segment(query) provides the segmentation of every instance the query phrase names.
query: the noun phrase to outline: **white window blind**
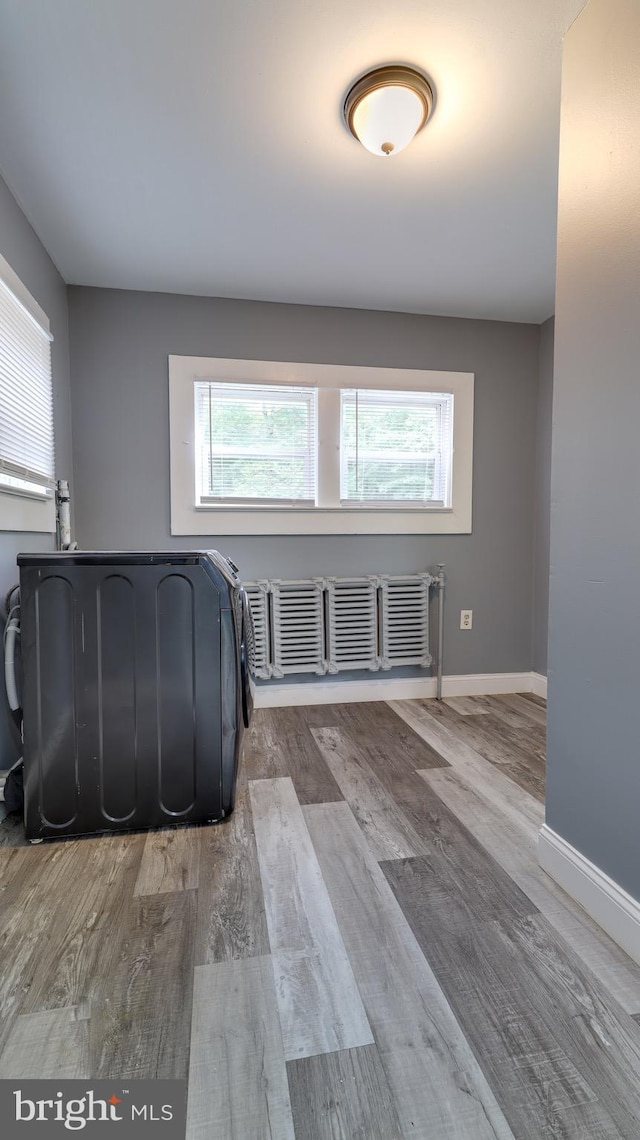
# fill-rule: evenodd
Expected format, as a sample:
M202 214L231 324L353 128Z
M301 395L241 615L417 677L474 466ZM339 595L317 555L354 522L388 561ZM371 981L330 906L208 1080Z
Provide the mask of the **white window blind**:
M353 389L341 391L341 502L346 503L404 504L419 507L451 507L453 410L453 395L449 393L403 392Z
M39 497L50 497L54 478L54 443L52 409L51 336L0 276L0 490Z
M305 387L195 381L196 462L196 505L206 506L216 503L298 505L315 505L317 485L317 394L315 388Z

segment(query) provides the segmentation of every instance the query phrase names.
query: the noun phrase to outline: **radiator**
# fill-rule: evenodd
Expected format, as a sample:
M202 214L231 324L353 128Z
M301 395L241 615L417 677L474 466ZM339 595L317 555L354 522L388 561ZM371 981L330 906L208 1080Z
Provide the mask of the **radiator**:
M429 607L430 589L435 586L444 589L444 574L440 566L437 577L427 572L415 575L369 575L349 578L321 577L303 580L261 580L244 584L249 599L255 630L254 672L259 679L278 678L295 673L334 674L344 670L387 670L399 665L416 665L425 669L431 667Z

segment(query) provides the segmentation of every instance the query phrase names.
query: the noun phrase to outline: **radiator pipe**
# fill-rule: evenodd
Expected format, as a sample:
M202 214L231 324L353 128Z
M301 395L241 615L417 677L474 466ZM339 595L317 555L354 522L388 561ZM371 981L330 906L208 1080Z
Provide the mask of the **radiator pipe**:
M438 655L437 678L437 699L442 701L443 667L444 627L444 608L445 586L446 580L444 568L445 564L437 564L438 573L437 578L438 600Z
M69 483L65 480L58 480L56 486L57 518L57 527L58 549L63 551L71 548L71 528Z

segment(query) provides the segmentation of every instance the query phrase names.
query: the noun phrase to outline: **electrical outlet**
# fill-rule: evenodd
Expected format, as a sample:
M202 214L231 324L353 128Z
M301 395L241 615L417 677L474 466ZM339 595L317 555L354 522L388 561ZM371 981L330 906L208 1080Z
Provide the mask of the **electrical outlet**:
M460 610L460 630L472 630L472 610Z

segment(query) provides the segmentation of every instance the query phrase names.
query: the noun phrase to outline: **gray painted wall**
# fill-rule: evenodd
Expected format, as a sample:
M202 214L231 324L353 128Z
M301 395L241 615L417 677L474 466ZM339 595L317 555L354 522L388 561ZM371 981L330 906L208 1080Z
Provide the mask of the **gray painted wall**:
M547 656L549 601L549 561L552 429L554 322L553 316L540 327L538 403L537 404L534 521L533 616L533 670L543 675L547 674Z
M49 317L54 340L52 347L52 363L54 402L54 421L57 476L70 479L72 470L71 449L71 425L69 377L68 315L66 286L56 268L4 182L0 177L0 251L27 288ZM17 579L16 554L21 550L50 549L52 542L51 536L0 532L0 609L3 613L5 592ZM14 753L13 740L9 738L5 715L5 702L0 692L0 769Z
M640 688L640 450L637 439L640 422L640 229L639 84L640 7L635 0L591 0L566 36L563 65L553 424L549 678L549 752L547 790L547 823L632 894L640 899L640 748L637 711Z
M445 561L449 577L445 671L451 673L518 671L531 669L534 478L539 327L528 325L71 287L69 291L76 536L83 547L142 548L217 546L234 557L245 577L414 571ZM476 373L473 532L472 536L310 537L170 538L168 386L167 357L170 353L230 357L472 371ZM459 609L474 609L474 631L459 632Z

